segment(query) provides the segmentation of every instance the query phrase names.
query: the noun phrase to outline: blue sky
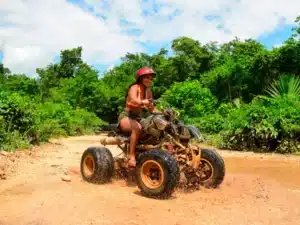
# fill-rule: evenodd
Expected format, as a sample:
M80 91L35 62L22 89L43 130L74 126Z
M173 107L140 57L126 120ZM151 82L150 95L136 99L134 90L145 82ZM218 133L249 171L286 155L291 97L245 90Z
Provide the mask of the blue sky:
M259 36L256 40L263 44L266 48L271 49L272 49L273 46L279 45L281 44L290 37L291 37L292 33L292 28L295 26L291 25L279 25L274 31L270 33L265 33Z
M295 0L279 0L270 4L270 0L254 0L250 1L222 0L200 1L186 0L133 0L124 2L124 0L73 0L65 1L55 0L55 5L48 1L42 3L37 0L25 1L17 0L13 3L8 1L0 7L0 12L4 19L0 24L0 33L5 34L0 37L0 46L3 51L0 55L0 61L5 63L14 73L25 73L31 76L35 76L35 69L56 61L61 50L79 46L83 46L83 59L98 69L100 73L120 63L120 58L128 52L145 52L149 54L156 53L161 48L170 49L171 41L179 36L187 36L199 40L202 44L212 40L221 43L228 42L236 36L242 39L249 38L256 39L270 49L281 44L291 36L295 18L299 15L300 2Z

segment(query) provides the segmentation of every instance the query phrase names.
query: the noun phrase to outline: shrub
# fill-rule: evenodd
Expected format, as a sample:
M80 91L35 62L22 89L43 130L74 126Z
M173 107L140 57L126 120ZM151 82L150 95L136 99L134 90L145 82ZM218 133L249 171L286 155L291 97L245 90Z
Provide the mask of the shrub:
M231 111L234 107L234 105L230 103L223 103L218 107L216 111L202 116L203 117L190 118L186 120L187 123L195 125L202 132L209 134L215 134L220 132L224 127L224 123L227 116Z
M16 93L10 93L2 91L0 94L0 149L11 151L15 150L17 148L26 148L30 146L29 140L28 140L27 136L31 128L34 124L33 116L31 112L32 106L30 103L29 98L23 97Z
M38 104L34 112L35 116L35 132L37 133L39 140L43 141L47 141L49 137L58 136L66 136L68 135L73 136L77 134L89 133L94 129L104 124L104 122L100 119L93 113L91 113L83 109L73 109L70 105L66 104L58 103L47 102L42 104Z
M37 103L33 101L30 101L29 97L19 95L18 93L9 93L1 91L0 94L0 148L9 151L19 148L26 148L30 146L30 144L37 144L41 141L46 141L51 137L63 136L89 133L100 126L105 123L93 113L88 112L84 109L73 109L69 104L47 102L43 103Z
M170 105L180 112L180 114L184 116L184 119L199 117L201 117L213 111L217 104L217 99L212 94L208 88L203 88L199 82L194 80L192 81L187 81L180 83L176 83L162 95L161 100L168 103Z
M222 140L222 147L237 149L249 149L257 151L274 151L284 153L293 152L297 151L297 140L300 136L300 116L299 112L300 108L300 101L299 97L293 96L283 96L275 98L270 98L259 96L253 99L252 104L243 105L239 108L233 110L229 115L225 121L224 128L221 132ZM285 146L295 146L292 148L288 148Z
M32 104L30 103L30 99L27 97L20 96L20 95L16 93L0 92L0 115L4 119L5 123L4 129L8 132L16 130L22 133L26 133L33 125L34 124L32 112Z

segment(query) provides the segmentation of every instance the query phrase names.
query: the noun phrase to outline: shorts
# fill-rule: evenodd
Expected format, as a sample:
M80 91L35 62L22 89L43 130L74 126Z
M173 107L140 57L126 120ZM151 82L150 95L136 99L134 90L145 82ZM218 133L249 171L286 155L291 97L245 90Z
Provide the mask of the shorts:
M119 122L124 118L128 117L129 119L136 120L139 122L143 117L143 112L127 111L123 110L120 114L118 120Z

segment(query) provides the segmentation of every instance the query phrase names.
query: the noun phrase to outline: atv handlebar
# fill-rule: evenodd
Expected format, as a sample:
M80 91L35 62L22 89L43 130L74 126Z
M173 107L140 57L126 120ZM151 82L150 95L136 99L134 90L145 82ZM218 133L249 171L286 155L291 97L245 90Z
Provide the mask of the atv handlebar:
M159 102L159 100L149 99L148 100L148 101L155 104Z
M150 102L154 104L161 102L161 100L148 99L149 101ZM153 115L164 115L164 113L162 112L152 112ZM179 117L180 113L176 111L174 111L176 117Z
M154 104L158 103L160 101L158 100L152 99L148 99L149 101L150 102ZM150 114L155 115L164 115L163 112L153 112Z
M164 113L162 112L153 112L150 114L155 115L164 115Z

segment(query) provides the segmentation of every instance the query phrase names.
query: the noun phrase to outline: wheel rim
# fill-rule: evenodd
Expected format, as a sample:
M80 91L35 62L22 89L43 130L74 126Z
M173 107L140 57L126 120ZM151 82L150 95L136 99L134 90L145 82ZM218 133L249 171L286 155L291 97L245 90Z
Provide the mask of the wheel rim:
M141 177L142 181L148 188L153 189L159 188L163 183L164 179L164 174L163 169L159 163L153 160L149 160L149 161L144 162L141 168Z
M211 163L207 160L202 158L200 162L199 169L197 170L197 174L199 178L199 181L203 183L209 181L207 180L211 179L214 173L214 169Z
M94 160L91 154L88 154L85 158L83 162L83 172L86 177L89 177L93 175L95 169L95 165Z

